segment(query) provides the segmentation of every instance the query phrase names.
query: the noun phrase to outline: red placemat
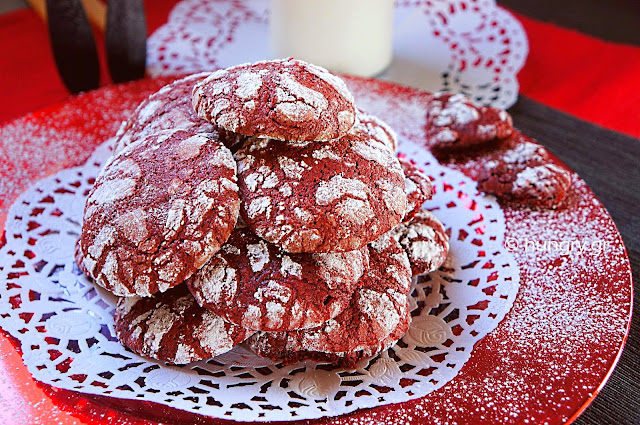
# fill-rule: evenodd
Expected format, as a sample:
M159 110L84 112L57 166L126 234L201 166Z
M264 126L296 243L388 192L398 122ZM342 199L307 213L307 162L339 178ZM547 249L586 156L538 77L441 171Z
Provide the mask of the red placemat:
M526 64L518 75L520 86L520 93L546 105L569 113L579 118L634 137L640 137L640 120L631 111L636 111L640 104L640 48L628 45L607 42L567 29L551 24L542 22L514 13L525 28L529 41L530 51Z

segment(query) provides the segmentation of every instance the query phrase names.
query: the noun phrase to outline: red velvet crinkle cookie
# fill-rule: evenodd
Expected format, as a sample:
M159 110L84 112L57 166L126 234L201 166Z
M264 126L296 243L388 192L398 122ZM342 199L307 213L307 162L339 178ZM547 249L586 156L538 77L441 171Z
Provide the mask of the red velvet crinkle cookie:
M275 246L259 238L246 227L237 226L227 242L218 253L186 282L198 302L226 320L250 329L276 331L314 327L334 317L346 308L355 289L357 281L368 267L368 252L365 247L360 250L342 253L310 254L286 254Z
M235 154L238 163L242 218L257 235L290 253L340 252L357 250L396 226L405 215L407 206L404 176L398 160L382 143L372 138L363 130L356 128L347 135L330 143L287 144L269 139L253 139Z
M514 136L509 147L494 155L479 168L477 177L479 189L485 192L494 194L501 199L520 203L536 207L553 208L557 207L564 198L571 184L571 173L567 170L553 161L545 148L521 133L517 132Z
M258 332L248 340L248 344L258 355L288 364L304 360L312 360L324 363L329 363L347 368L355 368L357 362L363 358L372 356L391 346L407 331L410 321L408 298L411 282L411 270L406 254L395 240L390 235L385 235L370 246L370 268L360 280L359 285L351 300L349 307L335 318L316 328L285 332Z
M167 85L151 95L138 105L127 121L123 121L116 134L116 141L114 147L114 154L116 154L135 141L148 135L164 130L191 130L208 133L215 131L215 126L200 118L196 115L191 106L191 93L194 85L208 75L208 73L200 73L185 77Z
M533 207L556 208L561 204L572 184L571 172L555 161L548 151L534 140L515 129L512 137L495 145L490 146L470 152L459 152L453 155L443 156L440 160L446 165L461 171L478 182L478 187L481 191L492 194L502 200Z
M356 128L362 129L374 139L379 142L388 147L390 151L395 153L397 150L397 136L394 130L389 125L379 118L358 108L356 118Z
M491 107L474 105L470 99L463 95L441 92L435 94L428 106L426 131L427 135L427 140L431 149L437 150L462 149L481 145L490 141L507 139L513 132L513 126L512 119L506 111Z
M438 269L443 264L447 257L449 250L449 238L443 225L432 213L426 210L420 210L411 221L403 223L393 229L390 233L400 244L407 254L410 262L413 276L429 273Z
M290 59L266 61L240 65L216 71L195 86L193 93L193 107L199 116L224 129L249 136L268 137L280 140L295 141L327 141L344 136L354 126L356 111L353 97L342 80L324 69L299 60Z
M421 210L423 203L431 199L433 194L433 188L430 180L417 166L412 160L407 159L405 155L401 154L397 157L404 171L408 205L407 212L402 222L408 222L414 217L417 212Z
M251 335L254 332L226 322L208 310L199 306L184 284L180 285L165 292L148 298L138 297L127 297L119 299L114 315L114 326L119 341L134 352L143 356L174 364L184 364L213 357L228 351Z
M239 205L235 162L230 151L219 142L203 134L193 135L187 130L158 132L126 148L108 162L98 176L86 202L80 244L84 267L99 285L119 296L146 296L163 291L182 282L205 263L227 240L237 221Z
M118 130L114 147L114 154L116 154L135 141L157 132L165 130L188 130L194 134L201 133L209 133L210 137L219 139L223 144L233 151L238 150L244 141L245 137L224 130L213 125L197 116L192 107L191 95L194 85L209 75L209 73L197 73L178 80L163 87L158 91L152 94L138 106L127 121L123 122Z
M556 208L563 200L571 184L571 174L567 170L560 166L552 163L548 163L532 167L528 167L515 174L515 179L507 189L503 191L504 183L498 180L488 180L479 185L480 188L488 193L494 193L502 199L514 201L535 207L550 208ZM504 174L499 177L512 176L509 174Z

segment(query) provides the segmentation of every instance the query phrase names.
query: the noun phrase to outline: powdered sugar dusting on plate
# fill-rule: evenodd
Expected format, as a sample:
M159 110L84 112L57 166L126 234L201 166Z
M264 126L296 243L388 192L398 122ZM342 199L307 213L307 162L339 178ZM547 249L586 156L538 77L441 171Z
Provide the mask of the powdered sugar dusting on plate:
M520 268L521 288L513 308L498 328L484 338L475 348L474 355L456 378L437 391L415 404L377 412L352 421L338 420L339 424L365 424L378 423L401 424L433 419L444 423L564 423L595 394L613 365L626 334L631 308L631 291L629 266L620 237L607 212L582 180L574 174L572 188L561 208L557 210L544 210L504 207L507 226L505 246L517 239L517 245L511 247ZM346 80L359 106L381 116L403 136L420 143L424 140L424 105L427 95L389 86L391 106L384 106L375 94L376 89L384 91L384 83L365 84L356 79ZM535 154L533 147L525 144L521 152L514 152L513 162L524 154ZM530 241L531 248L523 246Z
M513 250L521 270L521 289L513 308L501 325L481 342L480 352L491 350L491 365L481 358L473 358L470 367L491 368L495 373L476 380L456 379L431 398L436 415L450 420L463 417L475 422L528 423L566 423L580 405L596 393L625 335L630 309L630 287L626 285L629 279L622 243L610 218L583 181L574 175L573 190L567 201L572 207L555 210L505 209L508 231L505 243L510 243L510 236L518 241ZM530 364L526 371L519 368L517 364ZM523 245L530 241L538 248L528 248ZM541 245L548 241L557 241L558 245ZM538 402L529 403L533 394ZM488 408L489 400L496 408ZM440 404L449 406L447 412Z
M620 346L628 318L630 291L628 266L619 237L609 218L583 183L578 181L573 197L586 198L578 204L586 208L574 221L596 220L593 227L615 242L607 255L585 259L579 272L572 276L570 262L564 263L562 276L558 274L559 267L545 263L545 256L515 253L522 271L522 288L514 308L499 327L476 345L467 365L452 381L420 400L366 411L332 419L336 424L375 423L403 424L428 420L443 423L463 422L486 423L560 422L574 413L600 385ZM13 130L21 137L0 138L0 144L14 148L16 157L27 158L47 167L17 170L20 176L14 179L10 172L0 185L9 189L6 199L13 199L26 185L30 178L36 179L75 160L80 161L88 156L86 149L113 134L114 126L124 117L122 111L111 111L127 104L121 99L131 99L131 94L117 94L118 86L92 96L104 108L97 108L102 115L116 117L116 124L105 124L98 115L90 127L70 130L78 122L82 122L91 111L75 111L73 106L66 114L56 110L53 117L46 115L47 124L20 122L25 126ZM424 139L424 103L430 96L423 92L379 82L349 78L348 83L362 107L378 115L400 132L400 137L417 143ZM554 218L551 212L506 209L509 235L535 235L537 220ZM381 360L368 370L361 371L365 379L376 375L375 382L384 382L385 377L394 376ZM217 359L221 362L234 358L247 359L247 352L239 348ZM388 399L397 393L405 395L414 390L410 384L402 390L374 394L376 398ZM36 147L33 158L26 152L32 148L19 145L23 137L34 137ZM225 393L233 398L248 392L246 387L225 387ZM548 226L560 235L569 213ZM587 319L585 326L565 313L567 308L574 308L579 317ZM46 132L48 126L60 126L47 139L38 135L38 131ZM73 291L74 283L65 279L66 270L61 272L61 283ZM195 374L186 376L188 386L203 379ZM35 352L24 358L35 365L40 354ZM313 377L305 374L307 387L316 388ZM223 375L218 380L224 385L235 382ZM207 371L219 369L210 364L198 364ZM137 83L136 91L150 82ZM354 397L359 403L369 396ZM47 359L47 367L54 370L54 365ZM431 155L422 151L427 163ZM586 273L595 266L595 274ZM72 366L82 364L79 358ZM6 136L6 126L0 132ZM54 140L69 141L55 144ZM80 139L88 144L82 147ZM572 224L573 232L579 226Z

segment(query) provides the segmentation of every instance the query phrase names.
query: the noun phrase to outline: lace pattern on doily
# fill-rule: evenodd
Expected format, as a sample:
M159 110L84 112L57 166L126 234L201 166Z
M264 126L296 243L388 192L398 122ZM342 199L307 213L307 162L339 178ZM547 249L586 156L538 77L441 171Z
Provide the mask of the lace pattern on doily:
M477 103L506 109L516 102L519 88L517 74L524 64L528 53L528 41L522 25L508 12L498 7L494 0L397 0L396 5L394 40L394 61L385 74L386 79L404 84L420 87L432 91L446 90L467 95Z
M466 94L478 103L504 108L510 107L517 99L518 89L517 74L524 64L528 53L528 42L523 27L511 14L497 6L494 0L398 0L395 7L393 40L394 60L381 78L426 89L434 92L445 89ZM269 17L267 0L183 0L171 12L167 23L154 32L148 40L147 60L149 73L154 76L211 70L269 58Z
M22 343L23 360L36 379L54 386L88 393L155 402L198 413L237 420L286 420L338 415L361 408L407 400L425 395L452 380L471 354L474 344L496 326L511 307L518 289L519 275L515 260L502 246L505 229L503 213L494 199L477 194L474 182L458 172L439 166L424 149L405 138L400 139L400 150L423 165L428 164L427 172L435 179L435 197L427 204L451 232L451 254L442 269L416 280L412 292L413 324L398 344L374 358L363 360L356 370L349 371L306 362L283 367L256 356L241 346L216 358L181 367L169 366L134 355L117 342L113 326L114 297L88 280L75 266L73 256L74 243L79 233L84 200L101 166L111 153L111 140L100 146L84 166L67 169L39 182L20 197L11 208L6 224L6 243L0 250L1 277L4 286L0 293L0 325ZM362 104L374 110L375 105L363 98Z

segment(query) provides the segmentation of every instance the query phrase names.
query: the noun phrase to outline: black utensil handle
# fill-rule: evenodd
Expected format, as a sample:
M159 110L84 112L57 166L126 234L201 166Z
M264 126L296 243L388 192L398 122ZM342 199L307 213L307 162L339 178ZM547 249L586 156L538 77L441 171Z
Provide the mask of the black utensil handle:
M146 41L147 31L143 0L109 0L107 7L107 19L105 32L107 59L109 71L114 82L122 82L141 78L145 75L146 55Z
M54 58L59 74L68 90L73 93L90 90L99 87L99 61L92 29L80 0L47 0L46 3L49 34Z

